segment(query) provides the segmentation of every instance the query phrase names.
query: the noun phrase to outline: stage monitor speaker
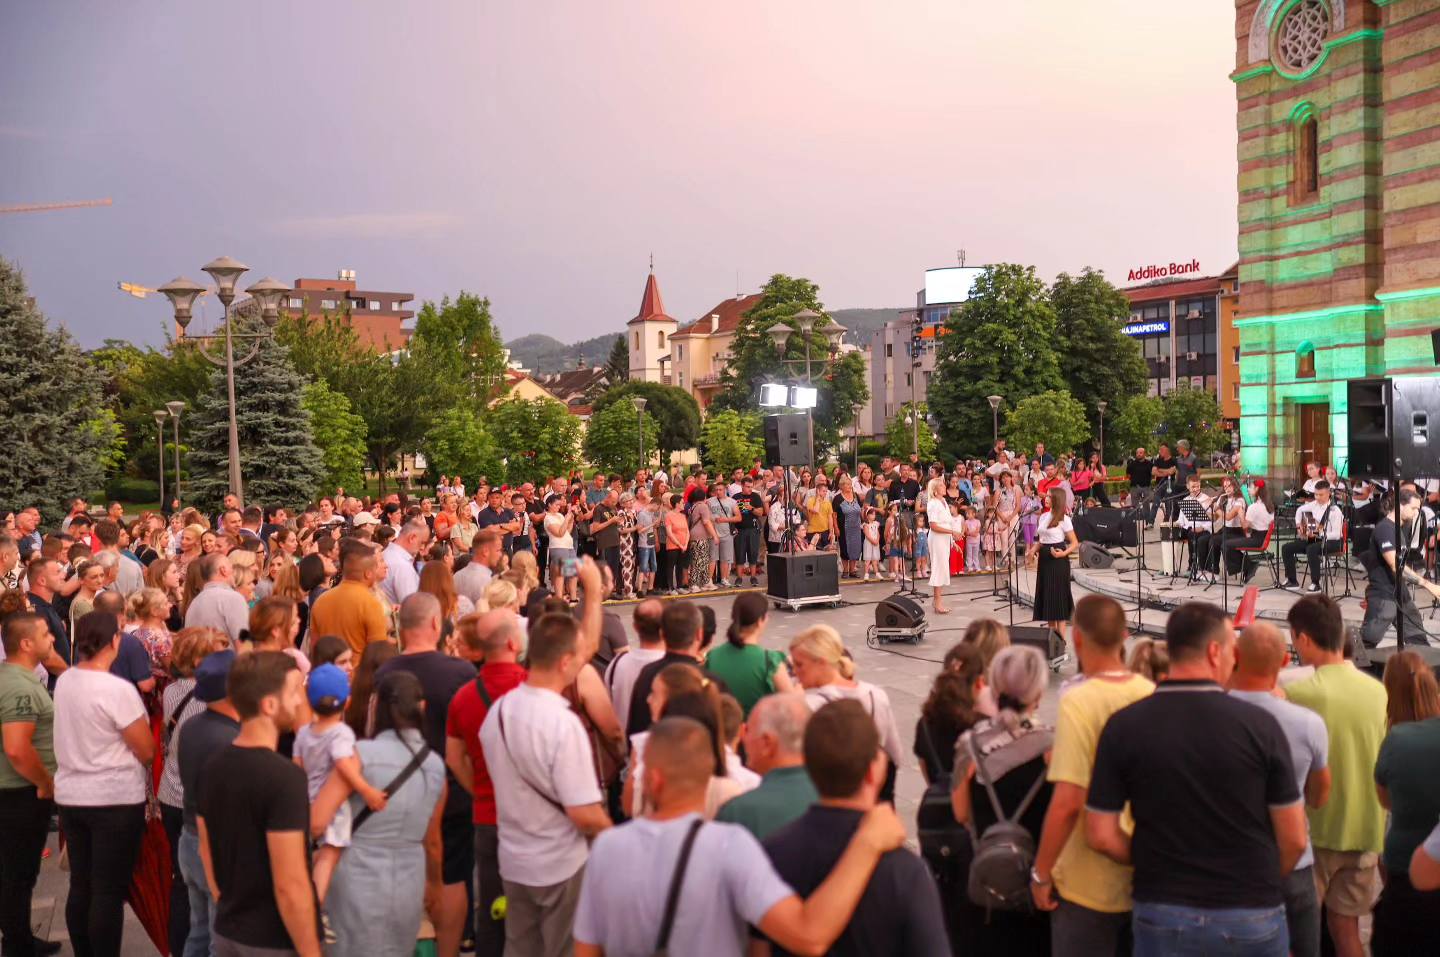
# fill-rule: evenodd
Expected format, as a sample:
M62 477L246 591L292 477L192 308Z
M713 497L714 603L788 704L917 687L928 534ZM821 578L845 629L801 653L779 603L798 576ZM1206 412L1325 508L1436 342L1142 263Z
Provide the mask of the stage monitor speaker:
M1134 548L1137 541L1136 514L1134 509L1104 508L1091 508L1073 516L1073 522L1077 538L1083 543L1088 541L1104 546Z
M1046 625L1029 626L1015 625L1008 628L1011 644L1034 647L1042 653L1048 662L1065 655L1066 649L1064 640Z
M802 552L790 554L769 554L767 558L768 596L779 601L790 601L839 595L839 555L834 552Z
M1407 630L1405 650L1417 653L1440 679L1440 648L1412 643L1421 636L1410 635ZM1390 659L1399 649L1393 645L1382 649L1368 649L1368 663L1364 666L1376 679L1383 679L1384 668ZM1361 667L1357 661L1357 667Z
M808 465L812 462L813 437L811 416L804 414L778 414L764 417L764 442L767 465L795 466Z
M875 626L880 629L916 629L924 626L926 618L923 608L914 600L906 596L897 594L883 599L876 606Z
M1112 567L1114 563L1114 556L1103 547L1091 541L1083 541L1080 547L1080 564L1087 569L1107 569Z

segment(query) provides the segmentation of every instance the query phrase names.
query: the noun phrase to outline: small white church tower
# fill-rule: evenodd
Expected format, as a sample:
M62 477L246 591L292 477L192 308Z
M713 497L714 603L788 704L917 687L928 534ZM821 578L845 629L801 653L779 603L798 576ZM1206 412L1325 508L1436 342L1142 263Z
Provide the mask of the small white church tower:
M678 321L666 314L657 281L653 273L653 256L638 314L627 323L629 358L629 377L631 381L662 382L669 378L670 339L678 326Z

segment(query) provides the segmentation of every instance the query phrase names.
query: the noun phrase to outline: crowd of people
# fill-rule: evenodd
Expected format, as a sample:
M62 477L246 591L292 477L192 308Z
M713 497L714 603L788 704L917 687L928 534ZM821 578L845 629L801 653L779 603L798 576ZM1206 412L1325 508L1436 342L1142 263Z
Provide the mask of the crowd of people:
M838 953L843 954L1165 954L1169 952L1318 955L1323 935L1343 957L1361 953L1361 919L1371 914L1373 954L1440 953L1440 699L1432 672L1414 651L1392 655L1382 684L1353 667L1338 605L1321 593L1304 596L1290 611L1290 640L1263 623L1236 635L1222 610L1197 602L1173 611L1163 640L1130 637L1120 605L1099 596L1070 600L1075 501L1098 501L1104 469L995 450L982 469L885 461L880 470L751 470L714 483L698 468L673 491L661 473L466 492L447 476L433 500L364 502L341 495L295 511L227 503L213 518L191 508L129 520L117 504L98 517L79 499L46 531L34 507L9 515L0 538L0 942L6 955L57 952L30 931L31 896L56 816L69 877L65 925L76 954L119 954L127 902L168 893L157 934L171 954L409 954L432 931L438 954ZM979 524L979 564L1038 560L1037 618L1071 628L1080 673L1063 686L1053 727L1039 716L1050 681L1046 660L989 619L973 622L946 656L907 747L885 689L860 677L844 636L822 622L771 649L765 595L740 589L722 635L713 608L673 596L761 574L766 550L834 548L862 581L876 542L905 542L887 576L928 570L940 613L952 559L974 523ZM914 756L928 786L916 821L921 854L910 853L892 803L899 771ZM1405 487L1375 537L1381 571L1408 567L1395 542L1420 497ZM633 596L633 641L608 598ZM136 864L147 845L170 864L157 875Z

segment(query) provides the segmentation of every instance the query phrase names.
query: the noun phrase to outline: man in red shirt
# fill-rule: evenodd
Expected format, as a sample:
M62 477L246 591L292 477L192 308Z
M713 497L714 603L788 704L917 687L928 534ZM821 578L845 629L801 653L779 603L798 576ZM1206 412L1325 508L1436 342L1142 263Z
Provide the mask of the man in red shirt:
M475 896L475 932L476 952L481 954L500 953L505 941L504 918L490 918L493 902L504 895L499 869L496 799L479 738L480 728L493 702L525 681L528 671L516 662L524 649L525 635L522 621L510 610L495 610L457 624L456 636L466 657L483 657L484 663L475 681L465 684L453 697L446 714L446 763L461 785L472 795L478 887Z

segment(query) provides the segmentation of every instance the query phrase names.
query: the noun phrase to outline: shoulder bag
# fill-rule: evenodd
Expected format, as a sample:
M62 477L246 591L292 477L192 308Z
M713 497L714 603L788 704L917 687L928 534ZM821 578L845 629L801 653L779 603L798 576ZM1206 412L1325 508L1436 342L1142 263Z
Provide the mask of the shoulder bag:
M387 799L392 797L421 766L426 759L432 752L427 743L423 745L414 753L409 763L382 789ZM356 814L351 825L352 833L367 821L374 813L367 805Z
M678 907L679 897L692 848L697 836L704 823L703 819L696 819L691 825L684 839L667 894L666 902L656 947L653 953L654 957L668 957L669 952L668 945Z

